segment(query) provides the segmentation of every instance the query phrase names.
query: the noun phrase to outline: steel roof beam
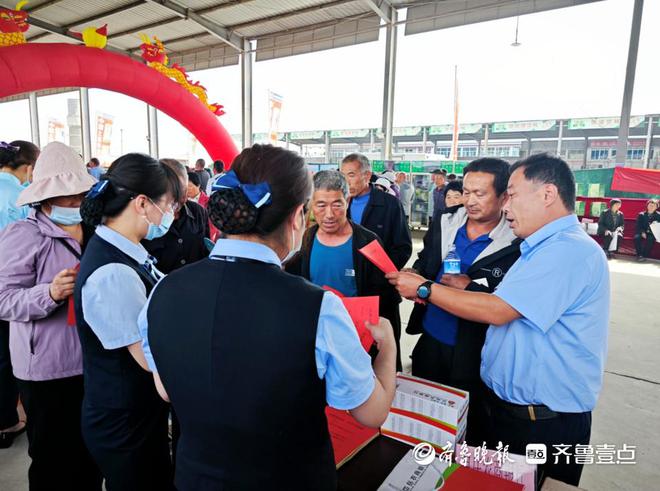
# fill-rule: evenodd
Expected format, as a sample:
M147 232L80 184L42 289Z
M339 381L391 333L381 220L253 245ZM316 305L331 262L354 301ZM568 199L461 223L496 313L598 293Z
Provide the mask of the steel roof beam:
M44 30L51 34L55 34L75 40L77 42L81 42L81 40L70 33L68 28L61 26L54 25L47 22L33 17L29 17L29 24ZM124 54L131 55L130 51L127 51L117 47L109 45L114 49L111 50L119 52ZM37 36L34 37L29 40L34 40Z
M241 23L228 26L233 30L237 31L243 28L261 24L272 21L284 19L307 13L314 12L341 5L354 2L356 0L338 0L322 4L286 12Z
M388 12L393 8L389 1L385 0L378 2L375 0L362 0L362 3L366 4L370 8L386 23L391 23L391 16Z
M180 17L184 19L188 19L202 27L206 31L212 35L235 49L239 52L243 50L243 39L225 27L220 24L216 23L201 15L195 11L170 0L146 0L152 3L157 4L175 13Z
M125 12L126 11L146 3L146 0L139 0L129 4L115 8L79 19L75 21L62 26L61 27L68 30L78 25L96 21L102 18ZM39 34L26 39L29 41L35 41L49 35L47 34ZM32 17L28 16L28 22L31 22Z
M121 37L122 36L132 34L157 27L165 25L181 20L181 16L174 16L162 20L128 29L110 34L109 38ZM255 0L233 0L219 5L197 10L196 12L201 15L217 11L250 2Z

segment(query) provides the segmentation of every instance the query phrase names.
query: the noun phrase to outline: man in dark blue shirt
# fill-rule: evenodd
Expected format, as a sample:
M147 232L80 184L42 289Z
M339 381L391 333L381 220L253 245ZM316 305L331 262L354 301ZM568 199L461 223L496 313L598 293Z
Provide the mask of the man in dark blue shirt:
M424 247L414 265L415 270L427 279L453 286L462 290L492 292L502 279L507 270L517 259L520 253L513 233L508 226L502 210L506 197L506 187L509 175L509 164L502 160L486 158L474 161L465 168L464 193L464 207L448 209L446 213L436 215L424 239ZM408 333L422 333L412 354L412 371L414 375L469 391L470 397L467 437L468 444L479 446L488 438L484 397L485 389L480 379L481 351L488 325L475 323L460 318L433 304L424 305L416 304L408 324ZM461 265L461 275L445 274L443 262L453 244Z

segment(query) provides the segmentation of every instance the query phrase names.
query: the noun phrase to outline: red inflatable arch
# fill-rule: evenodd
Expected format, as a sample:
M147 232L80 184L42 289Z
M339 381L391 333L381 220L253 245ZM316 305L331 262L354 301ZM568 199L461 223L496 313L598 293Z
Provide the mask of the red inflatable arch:
M121 93L146 102L179 122L193 134L214 160L222 160L228 167L238 152L233 140L214 114L186 89L153 69L126 56L103 50L77 45L58 43L28 43L20 45L0 48L0 98L22 93L53 88L76 87L99 88Z

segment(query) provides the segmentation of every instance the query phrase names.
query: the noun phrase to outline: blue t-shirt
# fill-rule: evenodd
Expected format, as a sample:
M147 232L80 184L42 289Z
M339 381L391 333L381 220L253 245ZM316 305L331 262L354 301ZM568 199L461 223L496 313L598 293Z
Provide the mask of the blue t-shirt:
M313 283L320 286L328 286L336 290L349 297L357 296L357 288L355 280L355 273L353 259L352 240L352 236L343 244L336 246L328 246L321 243L316 236L312 247L310 261L310 278Z
M351 220L355 223L361 224L363 216L364 211L369 200L371 192L363 196L359 196L352 198L350 206Z
M458 326L458 318L442 309L434 305L429 303L423 321L423 326L426 332L439 341L445 344L452 346L456 345L456 338ZM461 261L461 273L465 274L477 258L486 248L492 241L487 233L471 241L467 234L466 225L463 225L457 232L454 243L456 248L456 252ZM444 273L444 265L443 263L435 281L439 283Z

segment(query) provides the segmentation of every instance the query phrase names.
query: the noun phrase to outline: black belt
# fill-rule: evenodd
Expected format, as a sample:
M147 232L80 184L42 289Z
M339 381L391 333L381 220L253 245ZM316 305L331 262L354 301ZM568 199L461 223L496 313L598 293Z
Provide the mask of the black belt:
M490 398L495 404L503 409L512 416L518 419L529 420L533 421L554 419L562 414L552 410L544 405L520 405L508 402L503 400L499 397L491 390L487 388L487 390L491 397Z

